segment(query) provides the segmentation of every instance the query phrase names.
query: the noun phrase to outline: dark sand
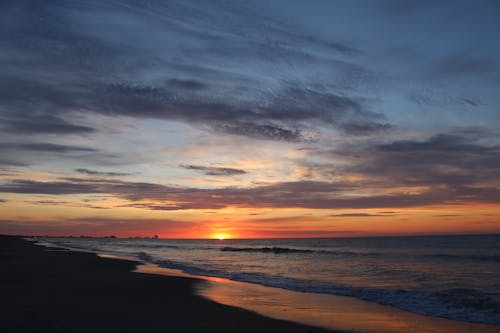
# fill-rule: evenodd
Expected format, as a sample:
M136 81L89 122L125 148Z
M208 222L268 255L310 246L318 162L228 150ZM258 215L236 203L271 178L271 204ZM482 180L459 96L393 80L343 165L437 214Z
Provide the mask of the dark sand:
M216 303L193 294L193 289L198 280L182 277L171 277L137 273L132 272L137 263L132 261L101 258L93 254L68 251L54 248L45 248L15 237L0 236L0 263L1 267L0 280L0 332L6 333L15 332L87 332L214 332L218 333L235 332L331 332L294 323L272 319L241 309Z

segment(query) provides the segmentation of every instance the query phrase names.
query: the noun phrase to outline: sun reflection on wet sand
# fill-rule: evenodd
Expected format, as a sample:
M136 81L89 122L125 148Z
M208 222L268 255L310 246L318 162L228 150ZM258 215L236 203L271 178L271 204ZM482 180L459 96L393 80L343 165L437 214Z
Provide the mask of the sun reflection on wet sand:
M357 332L392 333L400 332L419 333L427 332L440 333L450 332L461 333L477 332L484 333L499 333L499 328L495 326L456 321L419 315L404 311L395 308L361 300L350 297L297 292L234 281L222 278L193 276L176 270L163 268L153 265L140 265L135 272L190 277L204 279L197 286L195 293L219 303L238 307L253 311L269 317L302 323L337 330L353 331Z

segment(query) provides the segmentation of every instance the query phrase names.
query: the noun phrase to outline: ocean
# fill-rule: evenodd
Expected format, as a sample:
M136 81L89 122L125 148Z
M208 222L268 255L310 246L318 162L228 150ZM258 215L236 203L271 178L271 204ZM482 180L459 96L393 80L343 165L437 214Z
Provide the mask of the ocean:
M183 271L191 275L216 277L302 292L348 296L393 307L419 314L478 323L500 325L500 235L470 235L466 236L435 236L320 239L246 239L203 240L71 238L45 238L40 240L54 245L71 249L135 258L143 262Z

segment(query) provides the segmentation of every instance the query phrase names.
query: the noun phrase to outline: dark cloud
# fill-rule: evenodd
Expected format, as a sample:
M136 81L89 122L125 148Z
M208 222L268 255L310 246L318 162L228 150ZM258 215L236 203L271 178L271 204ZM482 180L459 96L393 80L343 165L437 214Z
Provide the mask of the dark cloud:
M393 214L379 214L361 213L345 213L341 214L337 214L329 215L329 217L386 217Z
M105 1L83 5L77 3L41 2L25 0L5 5L0 26L4 55L0 61L7 70L0 74L0 113L5 131L17 133L89 134L94 128L67 120L69 114L94 112L111 115L178 120L203 126L218 132L260 139L294 142L311 140L302 130L312 127L328 127L356 135L373 133L390 128L380 114L366 111L361 98L350 97L344 92L312 88L325 86L324 79L308 84L282 80L272 89L262 89L261 75L253 72L270 66L279 70L288 69L295 63L328 69L331 73L329 79L339 77L343 82L352 75L358 76L364 70L358 66L336 58L338 54L354 54L360 51L344 43L306 36L291 25L270 18L243 4L205 5L186 3L153 3L146 5L133 2L119 3ZM312 48L320 53L307 52Z
M11 143L7 144L0 144L0 150L17 150L15 151L22 150L32 151L49 152L58 153L81 152L97 152L97 150L92 148L76 146L55 144L51 143Z
M233 168L217 167L202 166L196 165L181 165L181 167L185 168L185 169L197 171L201 172L206 175L213 176L231 176L245 174L248 172L244 171L246 170Z
M482 103L480 99L476 98L475 99L469 98L463 98L462 101L467 104L471 106L478 106L482 105Z
M21 116L18 115L13 117L9 115L3 117L2 125L3 130L14 133L23 134L80 134L85 134L94 132L96 130L91 127L73 124L60 118L46 114L39 115Z
M322 92L301 87L293 83L288 83L281 90L260 94L260 101L240 102L232 98L230 103L223 98L219 100L197 95L187 95L161 87L123 84L111 84L104 88L103 96L98 100L101 104L93 108L107 114L123 114L136 117L146 117L183 120L193 124L206 125L217 132L245 136L253 138L292 142L309 141L314 139L304 134L303 129L313 125L332 127L354 135L374 133L390 129L390 125L386 124L381 114L364 110L359 101L329 92Z
M351 145L346 144L343 149L331 151L309 150L310 158L303 162L302 166L308 170L307 177L320 177L324 179L361 179L352 184L364 193L367 189L372 193L366 197L336 198L330 202L333 206L338 205L343 208L398 207L437 204L458 204L468 202L496 203L499 199L500 183L500 146L496 144L498 134L481 128L462 128L446 133L437 134L424 139L398 140L387 143L370 143ZM327 161L317 164L309 161L318 157ZM382 195L378 194L387 192L400 194Z
M170 87L176 89L197 90L206 89L207 87L208 86L204 83L196 80L187 79L189 80L177 79L170 79L167 81L168 87Z
M196 207L188 205L183 204L179 205L171 204L166 204L146 203L135 203L133 204L121 205L117 207L135 208L151 210L170 211L186 209L196 209ZM215 206L212 208L220 208L219 206ZM209 204L207 204L208 208Z
M403 184L413 184L432 185L445 184L454 186L487 182L498 180L500 161L500 147L478 143L476 138L468 136L452 134L438 134L424 141L398 141L376 147L376 155L371 158L370 165L359 166L361 171L372 174L377 173L389 175Z
M67 207L80 208L101 209L111 209L108 207L106 207L88 204L63 201L49 200L40 200L36 201L27 201L27 203L38 205L56 207Z
M343 125L342 128L344 132L355 135L370 135L374 133L382 132L390 130L393 127L387 123L367 122L365 123L348 123Z
M443 153L456 152L470 154L479 154L498 151L499 147L486 147L471 143L467 138L451 134L438 134L425 141L415 141L409 140L397 141L392 143L379 146L379 150L388 152L405 153L437 152Z
M56 195L73 194L96 193L102 193L99 189L91 184L79 184L67 182L41 182L26 180L16 180L0 186L2 192L19 193L55 194Z
M130 236L151 236L158 234L158 230L162 230L162 236L177 236L183 232L188 228L199 228L199 224L195 222L187 222L168 219L154 219L140 218L142 219L125 218L115 219L111 218L90 216L79 218L60 220L53 219L49 220L13 219L6 219L0 220L0 229L2 233L10 234L37 235L48 235L52 236L67 235L71 235L75 236L84 235L101 236L105 235Z
M324 177L357 175L355 177L362 177L364 185L368 188L379 189L406 186L425 186L429 187L446 186L454 187L461 186L481 187L490 186L500 186L498 182L500 161L500 146L496 144L497 140L497 134L486 129L474 128L462 128L447 133L437 134L425 139L398 140L383 144L367 142L354 145L345 144L343 147L328 151L316 150L307 151L312 157L319 156L331 162L316 164L305 161L301 165L307 168L310 174L322 175Z
M8 158L0 157L0 166L20 167L24 166L28 166L29 164L11 159L12 158Z
M471 57L465 54L457 54L445 58L436 63L432 66L430 71L431 75L457 76L468 75L482 75L494 73L498 71L499 65L497 59L484 57L484 58Z
M357 55L362 53L360 50L344 44L337 42L326 42L324 45L336 51L347 54L352 55Z
M113 172L106 172L91 170L83 168L79 168L74 170L76 171L76 172L89 175L98 176L108 176L112 177L117 176L125 176L132 175L131 173Z
M460 217L465 215L457 214L436 214L438 215L433 215L433 217Z
M493 187L452 186L444 187L435 187L415 193L400 193L384 195L358 196L346 195L346 191L350 191L361 188L361 184L302 181L265 185L249 188L229 188L207 189L176 187L156 184L118 181L114 180L107 181L102 179L90 181L82 179L50 182L41 182L25 180L12 180L0 185L0 192L15 193L64 195L69 194L108 194L132 201L131 207L159 210L204 209L220 209L230 206L272 208L280 208L291 207L324 209L345 208L410 207L441 204L455 204L467 202L473 202L496 203L500 202L500 189Z
M235 135L241 135L257 139L264 139L289 142L297 142L310 141L310 139L306 139L299 129L289 129L274 125L264 125L252 123L227 123L225 124L219 124L212 127L217 131L223 133Z
M478 96L471 96L465 97L462 95L456 96L452 96L444 95L442 91L427 91L423 92L416 92L409 94L408 98L413 102L423 107L439 107L439 108L463 106L468 107L477 107L485 105Z
M49 143L36 143L32 142L24 143L19 143L12 142L8 143L0 143L0 153L4 155L4 157L0 158L0 165L17 166L27 166L32 165L34 160L38 162L38 158L42 155L47 158L55 158L92 159L103 155L109 159L113 155L104 155L94 148L78 146Z

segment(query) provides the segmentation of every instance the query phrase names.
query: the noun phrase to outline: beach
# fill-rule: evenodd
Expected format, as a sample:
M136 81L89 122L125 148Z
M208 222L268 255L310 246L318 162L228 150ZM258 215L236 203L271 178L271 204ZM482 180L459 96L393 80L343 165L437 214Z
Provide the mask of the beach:
M333 330L382 333L395 332L476 332L497 331L500 324L499 302L500 254L498 235L456 236L335 238L250 239L161 239L143 238L43 237L37 238L38 243L46 246L93 253L103 256L133 260L141 263L136 270L144 273L190 277L203 280L195 285L195 292L216 302L256 312L265 316Z
M193 291L198 280L192 278L144 274L133 272L138 262L99 257L95 254L70 251L58 248L42 247L16 237L0 236L0 252L2 267L0 278L2 301L0 305L2 316L0 323L0 331L8 333L13 332L205 332L333 332L326 330L280 320L271 319L239 308L223 305L195 295Z

